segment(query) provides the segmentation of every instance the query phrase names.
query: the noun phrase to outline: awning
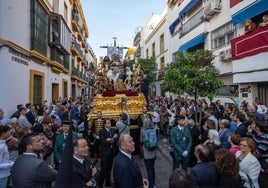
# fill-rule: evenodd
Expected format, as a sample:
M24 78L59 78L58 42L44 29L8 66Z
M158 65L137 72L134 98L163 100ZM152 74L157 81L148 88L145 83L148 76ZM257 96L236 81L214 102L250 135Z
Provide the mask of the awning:
M179 16L179 17L183 17L183 15L195 5L198 1L196 0L190 0L190 2L180 11Z
M246 20L266 11L267 11L268 7L268 1L266 0L258 0L243 9L239 11L233 15L232 16L232 21L234 25L238 24L245 21Z
M179 16L175 19L177 20L174 20L174 21L169 27L170 34L173 35L174 33L175 28L177 24L180 24L178 23L182 20L181 19Z
M179 47L179 51L184 51L203 42L205 41L206 35L204 34L202 34L189 41Z

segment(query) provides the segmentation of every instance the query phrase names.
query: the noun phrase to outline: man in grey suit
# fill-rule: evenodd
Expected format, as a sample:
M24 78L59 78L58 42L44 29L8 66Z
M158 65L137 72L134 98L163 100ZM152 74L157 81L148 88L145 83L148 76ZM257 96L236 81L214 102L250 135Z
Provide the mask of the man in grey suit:
M44 161L38 158L37 153L43 149L43 141L40 135L36 134L29 134L22 139L19 145L20 154L16 160L12 168L11 174L13 182L13 188L52 188L52 182L56 180L57 171L50 166Z

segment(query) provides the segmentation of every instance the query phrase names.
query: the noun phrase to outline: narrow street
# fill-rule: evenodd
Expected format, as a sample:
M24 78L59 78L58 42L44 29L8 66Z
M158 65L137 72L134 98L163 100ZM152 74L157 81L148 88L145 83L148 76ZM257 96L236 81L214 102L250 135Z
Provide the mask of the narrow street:
M169 178L171 174L172 170L172 160L170 156L168 147L164 145L163 138L162 139L160 135L159 143L158 141L158 146L159 148L157 152L157 156L155 164L156 178L156 184L157 188L168 188L168 184ZM139 165L141 172L142 170L143 177L147 177L145 164L143 159L140 159L139 156L135 156L136 161Z
M163 138L165 141L165 139L161 134L159 137L158 145L157 156L155 164L156 178L156 184L157 188L168 188L168 184L169 178L171 174L172 170L172 159L169 152L171 150L164 144L167 142L163 142ZM138 155L135 155L134 158L135 158L135 162L137 162L139 166L142 173L143 177L147 179L147 175L146 168L144 161L145 160ZM100 169L100 160L97 164L97 168ZM113 177L112 180L113 182Z

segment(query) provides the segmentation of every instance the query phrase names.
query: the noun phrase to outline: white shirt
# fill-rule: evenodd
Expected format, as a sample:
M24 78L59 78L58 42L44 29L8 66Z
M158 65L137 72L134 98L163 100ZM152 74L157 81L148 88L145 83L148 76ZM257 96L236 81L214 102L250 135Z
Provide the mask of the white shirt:
M132 158L131 154L129 154L121 150L120 151L130 159L132 159Z

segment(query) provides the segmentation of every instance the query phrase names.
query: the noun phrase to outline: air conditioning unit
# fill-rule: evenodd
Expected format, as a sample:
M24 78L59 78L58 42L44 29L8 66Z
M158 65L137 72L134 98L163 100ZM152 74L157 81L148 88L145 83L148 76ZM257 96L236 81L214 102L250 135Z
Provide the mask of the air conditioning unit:
M225 51L225 59L227 60L231 60L232 58L232 56L231 49L229 49Z
M219 53L219 57L220 61L224 62L228 62L231 61L232 58L231 49L226 50L222 51Z
M206 14L202 14L204 15L200 18L205 22L206 22L210 20L213 16L208 15Z
M221 51L219 54L219 57L220 61L224 61L225 57L225 51Z
M204 14L207 15L211 16L215 14L220 12L221 8L221 1L219 0L206 0L204 4Z

